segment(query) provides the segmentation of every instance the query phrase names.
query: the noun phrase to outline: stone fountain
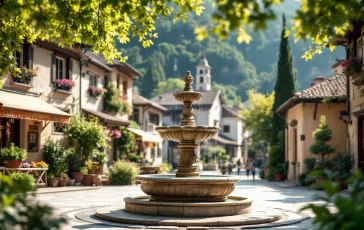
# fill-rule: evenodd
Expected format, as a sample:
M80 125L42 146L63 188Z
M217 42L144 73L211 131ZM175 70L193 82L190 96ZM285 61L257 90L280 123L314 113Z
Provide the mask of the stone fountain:
M235 190L235 183L239 181L239 177L225 176L200 175L198 169L196 162L196 148L198 142L209 140L215 136L221 129L218 127L196 126L193 108L193 103L199 100L204 94L199 92L194 92L191 86L193 79L189 71L183 79L185 83L184 91L172 94L176 99L184 104L180 126L157 127L156 129L162 138L168 140L178 142L180 150L180 160L177 169L176 175L141 175L136 178L141 182L141 190L149 196L128 197L124 199L125 203L125 209L101 209L96 212L96 216L102 219L123 223L162 225L171 225L184 226L197 225L202 226L204 222L209 225L226 226L249 224L256 224L267 223L279 220L282 215L268 212L251 214L251 210L252 201L246 198L237 196L228 196ZM230 219L224 222L224 217L234 217L235 220ZM155 221L157 217L163 217L161 221ZM198 218L205 217L200 224ZM154 220L146 223L149 217ZM213 218L211 224L207 218Z

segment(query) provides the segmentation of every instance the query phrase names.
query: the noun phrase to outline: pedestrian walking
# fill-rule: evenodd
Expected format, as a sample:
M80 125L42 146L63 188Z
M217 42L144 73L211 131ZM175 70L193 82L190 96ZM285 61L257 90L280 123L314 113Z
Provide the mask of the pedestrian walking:
M246 169L247 177L249 177L250 170L251 166L250 163L250 159L248 159L246 163Z
M255 180L256 165L254 158L251 162L251 171L253 176L253 180Z
M228 174L231 175L233 167L233 164L231 160L228 165Z
M241 165L242 165L241 162L240 158L237 162L237 174L240 175Z

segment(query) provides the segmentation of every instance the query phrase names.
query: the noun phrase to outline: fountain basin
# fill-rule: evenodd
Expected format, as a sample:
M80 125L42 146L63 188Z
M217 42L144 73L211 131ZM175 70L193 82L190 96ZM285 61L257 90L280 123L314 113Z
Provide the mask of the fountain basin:
M150 196L151 201L176 202L221 202L226 200L228 195L235 189L235 183L239 181L239 178L231 176L224 176L202 175L199 177L175 177L175 175L139 175L136 179L141 182L141 188L143 192Z
M220 127L195 126L170 126L162 127L164 126L160 126L155 128L156 131L160 133L161 138L177 142L185 141L198 142L204 141L208 140L212 138L220 131Z
M130 213L146 215L167 216L195 217L202 217L225 216L231 216L245 214L250 213L251 211L252 200L243 197L233 196L229 196L225 202L166 202L150 201L148 196L140 196L138 197L128 197L124 198L125 204L125 211Z
M190 102L195 102L199 100L203 95L203 94L199 92L187 91L181 91L183 92L179 92L173 93L173 95L176 99L177 100L181 102L189 101Z

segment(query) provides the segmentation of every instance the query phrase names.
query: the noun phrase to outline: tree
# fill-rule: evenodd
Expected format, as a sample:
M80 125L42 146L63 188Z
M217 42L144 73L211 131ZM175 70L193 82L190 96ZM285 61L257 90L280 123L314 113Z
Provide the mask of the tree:
M274 93L267 95L257 93L253 90L247 91L250 108L248 109L243 107L239 114L244 118L242 118L247 127L247 129L252 131L252 137L253 144L257 144L261 143L267 146L270 142L271 138L272 126L272 119L273 115L272 110L274 99Z
M172 91L181 91L183 90L185 85L184 81L178 78L170 78L165 81L159 82L157 87L154 90L152 94L152 97L159 95L165 92Z
M326 119L326 117L322 115L320 119L320 123L319 128L316 129L312 134L316 142L310 146L310 152L314 154L319 155L321 156L321 160L323 160L325 155L329 155L329 154L334 152L335 150L334 148L327 144L332 138L332 131L328 126Z
M147 73L144 77L142 85L142 95L145 97L149 98L152 96L153 90L157 87L159 83L166 80L166 79L163 67L157 58L151 57L149 60L149 64Z
M78 167L84 166L87 161L91 158L94 151L100 148L109 148L108 139L109 139L104 126L102 126L97 118L91 116L87 118L79 114L75 114L72 118L67 131L67 135L71 144L76 146L76 152L81 160L81 165Z
M277 78L274 90L275 92L275 98L273 106L273 113L272 128L271 145L277 145L279 141L278 133L281 131L284 131L285 119L281 117L275 113L276 109L285 102L292 97L295 91L295 82L293 70L292 57L290 50L290 46L289 42L288 37L285 36L286 30L286 26L285 17L283 14L283 28L281 38L280 51L278 63L278 69Z
M239 105L241 101L241 99L237 94L237 87L232 85L226 85L218 84L215 82L213 82L212 87L212 89L216 89L221 91L221 93L224 103L230 105Z

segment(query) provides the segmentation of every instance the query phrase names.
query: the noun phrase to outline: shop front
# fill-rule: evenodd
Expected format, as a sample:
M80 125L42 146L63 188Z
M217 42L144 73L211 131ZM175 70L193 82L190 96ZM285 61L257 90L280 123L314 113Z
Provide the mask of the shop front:
M40 154L41 146L47 138L51 137L51 122L68 123L71 115L54 107L36 96L16 93L12 92L0 91L0 148L8 147L11 143L27 150L29 154L28 153L29 160L38 160L42 158Z

